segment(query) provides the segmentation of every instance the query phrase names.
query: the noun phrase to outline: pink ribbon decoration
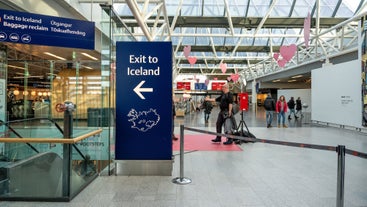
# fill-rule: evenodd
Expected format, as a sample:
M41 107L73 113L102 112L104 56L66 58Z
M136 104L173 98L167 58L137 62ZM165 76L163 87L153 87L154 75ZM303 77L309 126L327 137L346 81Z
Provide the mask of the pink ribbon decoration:
M205 81L205 82L206 87L209 83L209 80L207 78Z
M304 33L305 47L308 48L309 46L310 30L311 23L311 19L310 12L308 12L308 14L304 21Z
M220 63L220 66L222 73L226 73L227 68L227 64L225 63Z
M187 46L185 46L184 49L184 55L187 59L189 57L191 50L191 46L189 45Z

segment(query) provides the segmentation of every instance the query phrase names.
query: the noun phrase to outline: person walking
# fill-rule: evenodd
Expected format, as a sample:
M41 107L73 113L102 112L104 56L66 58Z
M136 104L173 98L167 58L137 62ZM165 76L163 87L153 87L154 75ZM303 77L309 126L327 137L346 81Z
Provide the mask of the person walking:
M174 131L175 126L174 123L176 116L176 112L175 103L173 99L172 104L172 116L173 114L172 121L172 139L173 141L177 141L178 139L179 138L175 136Z
M204 117L205 123L209 123L208 122L210 115L210 114L212 110L213 106L211 102L206 100L206 99L210 99L210 95L207 95L204 100L203 105L204 113Z
M286 100L284 95L281 95L276 103L276 111L278 114L277 120L278 124L278 128L280 128L282 122L282 126L285 128L287 128L286 124L285 123L285 113L287 112L288 108Z
M291 97L287 104L288 107L290 112L288 116L288 120L291 120L291 115L293 114L296 120L298 118L295 113L295 104L294 97Z
M268 128L272 127L271 123L272 125L273 116L275 109L275 101L272 97L270 93L269 92L265 100L264 101L264 107L266 111L266 118L267 128Z
M296 101L296 111L295 115L298 115L296 114L300 113L300 116L303 117L302 110L302 104L301 99L299 96ZM295 116L297 120L298 117L299 116Z
M225 122L227 118L231 118L233 121L234 117L232 115L233 98L233 94L229 91L229 86L230 85L226 84L222 86L222 94L218 97L214 99L215 98L207 98L204 100L209 101L214 101L219 102L219 105L220 111L219 111L216 123L216 132L218 133L222 133L222 127ZM213 142L218 143L216 142L221 142L221 136L217 136L216 138L211 140ZM226 142L222 144L228 145L233 143L233 139L228 138Z

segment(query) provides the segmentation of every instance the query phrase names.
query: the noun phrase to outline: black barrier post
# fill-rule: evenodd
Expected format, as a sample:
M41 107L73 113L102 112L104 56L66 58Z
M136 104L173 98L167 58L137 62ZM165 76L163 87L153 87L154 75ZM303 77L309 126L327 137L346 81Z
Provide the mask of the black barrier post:
M63 144L63 172L62 183L63 181L62 189L63 193L62 195L66 197L70 197L71 179L70 181L71 173L70 175L71 163L72 154L71 145L69 144ZM75 107L75 106L72 102L66 101L64 104L64 139L68 139L72 138L73 134L73 117L72 112L74 111Z
M173 183L178 184L182 184L180 185L187 184L191 183L191 179L187 178L184 177L184 125L180 125L180 177L177 177L172 180Z
M337 150L338 156L337 183L337 194L336 207L343 207L344 205L344 187L345 169L345 146L341 145L338 145Z

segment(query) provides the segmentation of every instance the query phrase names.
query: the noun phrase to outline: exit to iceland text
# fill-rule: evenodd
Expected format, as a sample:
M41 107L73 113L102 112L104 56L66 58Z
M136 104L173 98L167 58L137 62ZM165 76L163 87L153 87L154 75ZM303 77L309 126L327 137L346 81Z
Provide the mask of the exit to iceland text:
M160 68L159 66L155 68L145 68L142 66L138 66L138 65L135 67L128 67L127 70L127 75L136 76L148 76L152 75L155 76L159 76L160 74ZM130 55L129 58L129 63L132 64L147 64L145 63L152 64L157 64L159 61L158 57L156 57L148 55L149 56L141 55L136 56L134 55Z

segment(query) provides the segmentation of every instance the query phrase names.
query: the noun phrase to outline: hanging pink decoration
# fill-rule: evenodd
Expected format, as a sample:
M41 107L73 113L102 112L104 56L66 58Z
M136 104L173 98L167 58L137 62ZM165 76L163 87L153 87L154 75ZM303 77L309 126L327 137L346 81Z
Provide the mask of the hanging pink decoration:
M308 14L304 21L304 33L305 47L308 48L309 46L310 30L311 23L311 19L310 12L308 12Z
M185 46L184 49L184 55L187 59L189 57L191 50L191 46L189 45L187 46Z
M277 60L279 59L279 53L274 53L273 56L274 59Z
M209 80L207 78L205 81L205 82L206 87L209 83Z
M284 60L285 59L287 62L290 61L295 54L296 50L297 50L297 46L294 44L292 44L288 46L281 46L280 49L280 53Z
M218 80L218 78L216 77L214 77L214 80Z
M229 75L227 78L228 81L231 81L231 77Z
M188 57L188 60L191 66L192 66L196 63L197 59L196 57Z
M231 79L234 81L232 82L237 82L239 78L239 74L231 74Z
M283 68L287 62L285 59L279 59L277 62L279 66Z
M226 73L227 68L227 64L225 63L220 63L220 66L222 73Z

